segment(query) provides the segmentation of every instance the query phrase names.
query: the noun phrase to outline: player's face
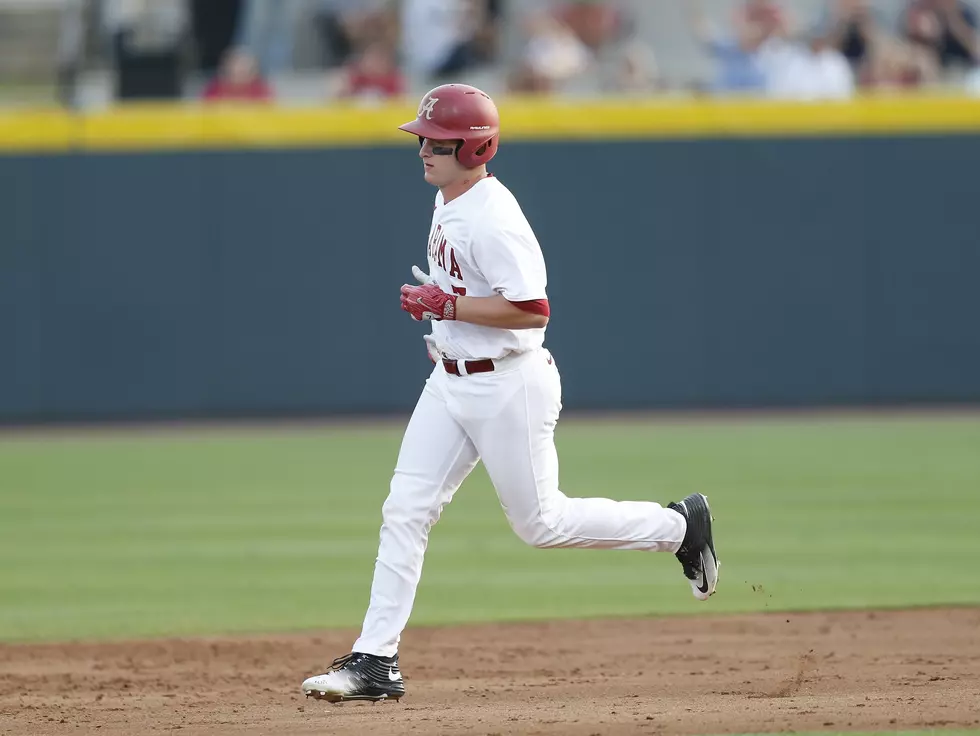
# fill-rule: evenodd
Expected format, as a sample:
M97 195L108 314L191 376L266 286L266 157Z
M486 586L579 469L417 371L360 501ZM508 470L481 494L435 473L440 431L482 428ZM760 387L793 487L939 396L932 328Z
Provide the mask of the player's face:
M466 174L466 170L455 157L457 142L452 140L437 140L425 139L420 149L419 155L423 163L425 180L434 186L443 187L453 183Z

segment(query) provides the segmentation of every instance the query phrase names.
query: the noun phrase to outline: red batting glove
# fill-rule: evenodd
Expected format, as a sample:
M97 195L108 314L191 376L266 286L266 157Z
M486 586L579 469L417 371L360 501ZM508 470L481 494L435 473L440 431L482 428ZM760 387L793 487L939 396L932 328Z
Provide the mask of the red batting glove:
M439 286L433 283L419 286L413 286L406 284L401 287L401 308L410 314L415 321L428 320L454 320L456 316L456 304L457 296L443 292Z

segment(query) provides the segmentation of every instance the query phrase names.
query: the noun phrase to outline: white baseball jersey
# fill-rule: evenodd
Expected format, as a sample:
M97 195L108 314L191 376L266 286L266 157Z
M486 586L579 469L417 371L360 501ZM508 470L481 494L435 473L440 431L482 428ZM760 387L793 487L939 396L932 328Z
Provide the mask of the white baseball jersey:
M513 302L547 299L545 262L540 246L522 210L513 194L496 178L489 176L446 205L441 192L437 194L428 243L429 273L446 293L478 297L500 295ZM456 321L434 321L431 328L438 348L447 357L453 359L498 359L512 353L521 353L543 346L545 328L514 330L482 326Z

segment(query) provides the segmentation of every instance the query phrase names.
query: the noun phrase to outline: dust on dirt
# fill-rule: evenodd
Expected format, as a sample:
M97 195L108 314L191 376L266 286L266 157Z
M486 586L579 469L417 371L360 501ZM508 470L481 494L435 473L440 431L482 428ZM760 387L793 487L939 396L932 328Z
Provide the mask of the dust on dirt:
M299 683L349 648L356 631L309 635L130 642L0 646L0 734L200 735L277 734L541 734L569 736L822 730L888 730L980 726L980 608L667 618L409 629L400 649L408 695L399 703L333 705L303 698Z

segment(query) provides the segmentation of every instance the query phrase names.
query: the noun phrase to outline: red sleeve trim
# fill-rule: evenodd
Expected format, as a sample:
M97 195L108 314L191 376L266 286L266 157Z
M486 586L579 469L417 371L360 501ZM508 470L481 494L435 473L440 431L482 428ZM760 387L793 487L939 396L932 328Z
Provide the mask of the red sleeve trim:
M548 317L550 313L549 303L547 299L537 299L539 300L516 301L511 303L515 306L524 311L530 313Z

